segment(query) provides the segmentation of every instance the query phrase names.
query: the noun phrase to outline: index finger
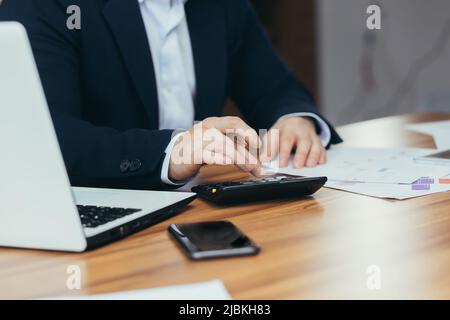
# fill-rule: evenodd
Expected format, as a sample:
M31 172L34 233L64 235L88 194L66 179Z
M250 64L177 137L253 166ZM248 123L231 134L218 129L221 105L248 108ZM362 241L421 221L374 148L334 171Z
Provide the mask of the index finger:
M259 137L255 130L238 117L217 117L219 118L206 119L204 123L208 126L211 126L222 132L224 134L234 134L243 139L247 143L249 147L253 148L258 149L260 145Z

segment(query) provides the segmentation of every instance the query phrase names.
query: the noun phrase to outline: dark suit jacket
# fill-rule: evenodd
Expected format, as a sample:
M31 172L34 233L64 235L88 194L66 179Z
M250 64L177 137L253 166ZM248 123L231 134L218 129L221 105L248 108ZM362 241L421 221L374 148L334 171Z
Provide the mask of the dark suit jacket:
M165 149L172 136L171 130L158 130L158 109L157 90L149 45L137 0L29 0L25 12L23 21L27 27L65 161L72 183L76 185L147 189L161 187L160 172ZM222 115L225 98L230 97L237 103L247 122L255 128L269 128L280 116L295 112L317 112L311 96L305 88L295 80L293 75L272 48L248 0L189 0L185 7L192 44L197 84L197 94L195 98L195 119L200 120L210 116ZM67 10L68 5L78 5L81 9L81 30L70 30L66 28ZM333 129L332 144L341 141Z
M16 4L15 0L2 0L0 6L0 22L2 21L15 20L20 20L17 16L15 8L16 8Z

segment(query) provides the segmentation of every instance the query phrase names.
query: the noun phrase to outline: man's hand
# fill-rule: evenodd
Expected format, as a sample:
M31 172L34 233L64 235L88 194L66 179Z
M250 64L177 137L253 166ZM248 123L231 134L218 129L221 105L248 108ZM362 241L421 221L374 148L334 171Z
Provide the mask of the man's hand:
M173 148L169 168L169 178L174 181L184 181L194 176L201 166L206 164L225 165L235 164L242 170L259 177L262 173L261 165L258 159L258 153L262 162L270 161L279 154L280 167L287 167L292 152L295 151L293 166L300 169L305 166L312 167L326 162L326 153L316 132L313 120L308 118L298 117L291 117L278 121L263 138L262 144L255 130L254 130L238 117L211 117L195 125L188 131L182 134Z
M244 171L249 172L255 175L260 175L260 165L257 154L261 143L255 130L248 126L244 121L237 117L211 117L195 125L188 131L180 136L172 151L169 169L169 178L173 181L183 181L192 177L199 169L203 164L227 165L234 164Z
M263 146L264 150L261 156L261 162L267 162L279 155L279 167L287 167L292 152L295 151L295 155L293 161L293 168L301 168L305 166L310 167L314 167L319 164L324 164L326 161L326 151L317 135L314 123L312 119L303 117L291 117L279 120L263 138ZM272 130L279 130L278 134L273 134Z

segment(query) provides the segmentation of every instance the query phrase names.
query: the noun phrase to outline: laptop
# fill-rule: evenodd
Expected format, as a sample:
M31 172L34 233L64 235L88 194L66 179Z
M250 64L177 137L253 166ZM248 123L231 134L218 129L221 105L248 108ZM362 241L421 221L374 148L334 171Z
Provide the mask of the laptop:
M0 246L78 252L96 248L127 236L135 232L156 224L178 213L196 197L195 193L79 188L71 187L37 69L25 29L21 24L14 22L2 22L0 26L0 217Z

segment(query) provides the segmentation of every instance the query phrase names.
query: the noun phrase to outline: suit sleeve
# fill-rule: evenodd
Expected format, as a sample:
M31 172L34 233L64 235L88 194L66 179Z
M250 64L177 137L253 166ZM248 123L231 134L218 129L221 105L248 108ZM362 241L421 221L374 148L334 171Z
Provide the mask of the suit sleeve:
M66 166L73 185L116 188L149 189L161 187L160 174L165 149L171 138L172 131L160 130L131 129L123 131L108 127L99 127L85 120L82 116L81 85L79 52L80 44L80 31L66 29L66 7L62 0L30 0L29 4L33 7L27 9L24 21L28 31L41 78Z
M17 5L17 0L2 0L4 1L0 1L0 22L3 21L17 20L15 9ZM22 1L24 0L19 0Z
M292 72L276 53L264 31L253 8L248 0L232 0L227 2L227 29L230 30L228 42L231 57L230 96L234 100L249 123L256 128L269 128L280 118L285 115L305 112L315 114L325 121L331 129L331 144L343 142L332 126L318 111L311 95L304 85L296 80Z

